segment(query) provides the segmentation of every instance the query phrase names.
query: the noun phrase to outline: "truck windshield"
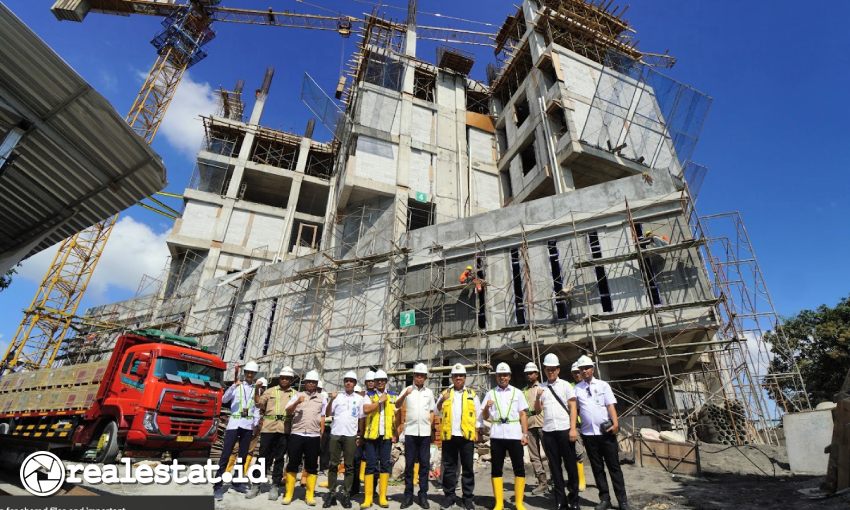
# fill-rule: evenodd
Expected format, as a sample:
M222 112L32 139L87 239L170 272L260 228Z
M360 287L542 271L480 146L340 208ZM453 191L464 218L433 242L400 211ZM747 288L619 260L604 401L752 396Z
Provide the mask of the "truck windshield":
M166 373L185 378L193 378L205 381L213 381L220 384L223 379L223 371L214 367L168 357L158 357L155 364L154 375L159 378L165 377Z

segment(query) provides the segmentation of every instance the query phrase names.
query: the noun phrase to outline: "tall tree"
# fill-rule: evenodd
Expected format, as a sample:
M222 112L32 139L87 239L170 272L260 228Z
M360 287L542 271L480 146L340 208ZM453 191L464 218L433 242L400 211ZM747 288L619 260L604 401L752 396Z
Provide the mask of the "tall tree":
M9 287L12 281L12 277L17 271L17 265L8 270L4 275L0 275L0 291L2 291Z
M803 310L785 321L782 327L788 342L787 349L782 353L777 349L776 335L772 332L765 335L765 340L769 342L775 356L772 360L770 370L772 374L787 373L792 369L790 357L783 354L790 351L802 374L810 402L814 405L822 401L832 400L834 395L840 391L846 376L850 370L850 296L839 301L836 307L820 306L815 310ZM771 395L778 399L794 399L800 397L793 395L793 385L789 382L782 385L783 395Z

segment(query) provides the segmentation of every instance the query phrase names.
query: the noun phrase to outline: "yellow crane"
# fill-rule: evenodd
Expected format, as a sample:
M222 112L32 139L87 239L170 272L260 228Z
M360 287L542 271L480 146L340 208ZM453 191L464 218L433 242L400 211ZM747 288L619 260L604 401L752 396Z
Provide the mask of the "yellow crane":
M167 109L186 70L206 56L202 47L215 36L210 27L213 21L334 31L346 38L365 21L348 15L331 16L268 10L239 9L220 6L218 0L191 0L183 5L171 2L140 0L57 0L52 9L57 18L81 22L89 10L102 13L122 15L138 14L165 17L164 29L151 41L159 53L126 118L129 125L149 144L153 141ZM115 215L78 233L62 242L35 294L0 363L0 376L8 369L22 368L33 369L53 365L69 330L77 317L77 310L118 217ZM418 38L457 43L492 46L495 34L442 27L417 26ZM174 218L179 213L155 198L147 197L155 205L139 204Z

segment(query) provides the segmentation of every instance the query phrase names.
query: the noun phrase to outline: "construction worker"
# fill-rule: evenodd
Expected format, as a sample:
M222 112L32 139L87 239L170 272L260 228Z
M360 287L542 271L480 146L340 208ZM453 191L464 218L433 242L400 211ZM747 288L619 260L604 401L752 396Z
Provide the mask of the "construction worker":
M456 490L459 462L462 470L462 505L465 510L474 510L474 492L475 478L473 461L478 433L481 423L479 418L481 413L480 404L473 389L466 387L466 368L458 362L451 369L452 387L442 392L436 404L441 416L442 461L443 465L442 486L445 497L443 508L451 508L456 502Z
M654 232L651 230L647 230L639 239L640 244L642 249L653 248L658 248L666 246L670 244L668 237Z
M576 452L578 479L578 488L579 492L586 490L586 478L584 468L584 460L585 452L580 433L578 439L574 444ZM571 368L571 374L573 381L570 383L575 393L575 385L582 381L581 372L576 361ZM580 415L577 419L577 430L580 430L581 420Z
M543 447L543 436L542 432L543 422L543 410L537 410L532 406L527 410L528 422L528 445L531 464L538 482L532 494L538 496L546 494L549 490L549 483L547 479L542 453ZM541 377L536 363L530 362L525 365L524 371L528 384L523 391L528 403L533 403L540 385L539 379Z
M238 441L238 457L244 468L244 462L248 455L250 442L259 424L259 413L254 401L254 379L259 368L256 362L250 360L245 366L242 372L245 381L240 381L238 375L240 369L237 365L233 383L225 392L222 398L222 405L229 405L230 416L223 439L223 444L218 466L217 476L220 480L215 483L213 488L215 501L221 501L226 491L221 480L221 476L225 471L230 455ZM234 482L233 487L237 492L245 493L249 489L243 484Z
M263 417L260 438L260 446L259 457L265 459L266 469L271 471L271 485L268 496L268 500L275 500L279 497L284 467L284 459L287 447L287 443L291 427L291 417L286 414L286 406L296 392L291 386L295 375L292 367L286 366L279 371L278 385L254 399L258 408ZM259 487L256 483L245 497L249 499L256 497L259 493Z
M394 422L396 401L397 396L386 389L388 377L384 370L377 370L374 375L375 388L371 393L367 393L367 401L362 408L365 416L364 441L364 451L367 465L366 469L364 499L361 508L368 508L372 506L375 484L375 475L379 476L378 505L383 508L388 508L387 492L389 477L392 468L391 461L392 444L398 441Z
M364 377L365 390L364 391L364 396L369 395L375 388L374 376L375 372L371 370L368 370ZM361 453L361 459L359 466L359 474L358 481L363 483L365 480L366 468L365 453L363 445L363 441L361 438L361 445L359 449ZM365 426L365 417L363 420ZM359 493L359 483L358 484L357 483Z
M575 394L571 385L560 377L560 365L558 357L551 352L544 357L543 364L547 382L535 390L534 408L544 413L543 434L544 446L552 475L555 496L558 510L579 510L578 476L575 446L578 436L576 423L577 419L577 411ZM567 472L567 485L564 481L562 463ZM568 486L568 495L564 490Z
M400 508L404 509L412 506L414 499L414 465L419 464L419 488L417 503L424 509L429 509L429 503L427 495L429 479L428 474L430 467L430 449L435 402L433 392L425 385L428 375L428 367L423 363L416 363L413 369L413 385L409 386L399 395L396 404L399 414L404 413L404 422L399 419L398 436L404 433L405 471L405 487L404 494Z
M482 407L482 419L492 421L490 433L492 483L495 500L494 510L504 510L503 467L506 455L510 457L515 477L514 483L515 510L526 510L523 503L525 482L524 455L524 447L528 441L527 417L526 412L528 405L523 392L510 385L511 373L510 367L505 363L499 363L496 368L497 385L484 396L485 403Z
M599 492L600 502L594 510L606 510L611 508L611 500L605 470L607 466L619 505L620 510L631 510L627 498L623 474L619 462L617 436L619 429L618 416L615 408L616 400L609 384L594 377L594 368L592 360L584 354L576 361L583 379L575 388L579 414L581 418L581 434Z
M355 452L354 465L358 472L356 472L353 478L353 483L349 495L352 497L356 496L360 491L360 486L362 479L365 475L365 461L363 461L363 454L362 433L364 420L361 411L361 418L359 422L359 436L356 443L357 446ZM358 384L354 388L355 393L359 394L361 397L365 397L366 393L365 389Z
M291 398L286 408L286 412L292 415L292 421L291 432L287 447L288 461L286 468L286 492L282 501L284 505L291 504L299 466L303 460L304 467L308 474L307 478L305 502L310 506L315 506L315 490L317 479L320 440L324 429L324 413L327 403L317 389L319 378L318 371L310 370L303 378L304 389Z
M459 282L462 284L468 284L470 283L474 285L477 293L481 293L483 289L485 283L484 279L478 277L474 271L472 266L468 265L459 277Z
M343 380L344 391L340 393L331 393L325 414L333 419L330 426L328 483L329 491L325 499L323 508L330 508L336 504L336 486L339 461L341 455L345 468L344 489L338 497L343 508L351 508L350 493L352 489L355 476L354 469L355 452L359 436L359 423L363 415L362 410L364 401L364 397L355 392L356 374L352 371L344 373Z

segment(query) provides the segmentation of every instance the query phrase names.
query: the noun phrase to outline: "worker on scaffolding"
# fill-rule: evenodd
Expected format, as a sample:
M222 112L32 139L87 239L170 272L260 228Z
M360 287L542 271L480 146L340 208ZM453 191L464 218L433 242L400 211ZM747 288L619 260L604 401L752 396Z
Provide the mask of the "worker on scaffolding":
M611 508L611 499L606 474L606 466L610 475L620 510L631 510L628 502L623 474L619 462L617 435L619 428L618 416L615 408L616 400L608 383L594 377L594 366L592 360L584 354L576 362L581 372L582 380L575 388L579 414L581 418L581 434L599 492L600 502L594 510L606 510Z
M586 490L586 480L584 468L584 462L585 450L583 445L583 441L579 433L578 440L574 443L576 452L578 479L578 488L579 492ZM574 392L576 385L582 381L581 372L577 362L572 364L571 371L572 381L570 384ZM581 421L581 417L577 416L577 422L578 430L580 430Z
M255 376L259 369L258 364L253 361L249 361L242 372L244 380L240 381L239 376L239 366L235 367L234 383L226 390L222 398L222 405L229 405L230 416L223 439L223 444L216 477L220 480L213 485L214 500L221 501L226 491L221 478L227 466L231 454L238 441L238 460L244 462L248 455L250 442L259 423L260 416L254 402ZM234 483L233 488L238 492L245 493L249 489L240 483Z
M642 249L654 248L658 248L670 245L668 237L657 233L651 230L647 230L639 239L640 244Z
M295 375L292 367L286 366L279 371L278 385L259 396L255 399L258 407L263 416L262 429L260 436L260 448L259 457L265 460L266 466L271 472L271 485L268 496L268 500L276 500L280 495L280 487L282 482L284 463L288 440L291 429L291 416L286 411L286 406L296 393L292 385ZM250 499L257 496L260 488L255 484L245 497Z
M516 510L526 510L523 503L525 482L524 447L528 441L527 414L528 404L523 392L510 385L511 373L510 367L505 363L499 363L495 371L497 387L489 391L484 397L485 403L482 407L482 420L492 422L490 433L492 485L495 499L494 510L504 510L503 469L506 454L510 457L514 475L514 498Z
M397 437L404 433L405 470L405 487L403 499L400 508L405 509L413 505L414 497L414 474L415 466L419 465L419 491L417 497L417 501L420 507L427 509L429 505L427 494L429 481L430 461L430 449L435 402L432 390L425 385L428 375L428 367L423 363L416 363L413 369L413 385L407 387L399 396L396 402L396 406L399 414L398 419L399 424Z
M307 479L305 501L310 506L315 505L315 491L318 473L318 466L320 439L324 429L324 411L328 403L318 390L319 375L317 371L311 369L303 378L304 389L291 398L286 408L286 412L292 415L292 424L290 437L288 443L288 462L286 468L286 492L282 501L283 505L289 505L292 501L299 466L302 462L308 474Z
M330 508L336 504L337 496L336 484L339 464L341 456L345 468L344 485L339 498L343 508L351 508L350 494L354 483L355 450L360 439L360 432L359 427L364 398L354 390L358 379L353 371L347 371L343 377L344 391L340 393L332 392L325 412L326 416L334 417L330 427L328 485L329 491L325 499L323 508Z
M560 378L560 365L558 357L552 352L545 356L543 363L546 379L542 386L535 390L534 408L544 413L543 434L543 441L553 480L555 497L558 510L579 510L579 498L577 464L575 446L578 437L577 428L577 411L576 398L572 385ZM567 472L567 484L562 476L564 467Z
M388 508L387 492L390 472L392 468L391 461L392 445L398 441L394 420L396 407L396 394L387 390L388 376L384 370L377 370L374 375L375 388L371 393L367 393L368 402L363 404L363 412L365 416L364 441L364 451L367 465L364 486L364 498L361 508L370 508L373 502L376 474L379 478L378 505L383 508Z
M466 510L474 510L474 487L475 483L474 464L475 443L478 437L478 430L481 426L480 417L480 403L474 390L465 385L467 372L465 366L457 362L451 370L452 387L442 392L435 406L439 410L441 417L440 433L442 442L442 459L443 465L442 486L445 497L443 508L451 508L456 502L456 489L459 463L462 470L462 507Z
M486 283L484 279L479 277L475 272L471 265L467 265L465 269L459 277L459 282L464 285L474 285L477 293L481 293Z
M530 456L530 461L538 483L532 493L533 495L540 496L549 492L549 483L547 478L542 456L543 440L542 428L544 424L543 410L538 410L532 407L527 410L528 422L528 444ZM530 361L525 367L524 371L528 384L523 391L528 403L533 402L540 387L540 374L537 365Z

